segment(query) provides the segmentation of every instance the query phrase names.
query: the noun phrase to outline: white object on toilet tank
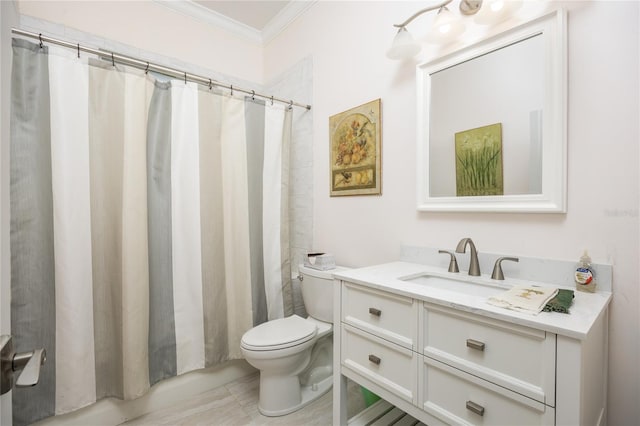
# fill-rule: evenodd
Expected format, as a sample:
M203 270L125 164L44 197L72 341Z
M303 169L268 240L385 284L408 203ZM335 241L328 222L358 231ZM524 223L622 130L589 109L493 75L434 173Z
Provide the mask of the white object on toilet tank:
M336 267L330 270L319 270L307 267L303 265L299 265L299 270L301 281L300 285L303 299L307 313L312 317L318 320L330 323L333 323L333 274L339 271L349 269L342 267Z
M335 260L333 254L323 253L317 253L309 253L305 256L304 261L304 266L310 268L320 270L332 270L336 268Z

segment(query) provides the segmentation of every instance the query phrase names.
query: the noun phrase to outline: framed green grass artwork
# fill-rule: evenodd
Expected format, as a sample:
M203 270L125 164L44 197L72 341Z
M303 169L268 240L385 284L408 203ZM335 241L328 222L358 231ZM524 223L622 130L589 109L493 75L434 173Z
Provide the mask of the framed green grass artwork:
M502 132L502 124L499 123L455 133L456 177L456 196L491 196L504 194L503 177Z

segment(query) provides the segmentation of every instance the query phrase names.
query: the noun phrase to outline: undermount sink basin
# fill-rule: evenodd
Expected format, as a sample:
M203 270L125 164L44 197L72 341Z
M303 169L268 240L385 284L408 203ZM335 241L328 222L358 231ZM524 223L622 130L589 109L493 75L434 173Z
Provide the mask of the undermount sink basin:
M411 276L400 278L400 280L414 283L441 290L461 293L472 296L485 297L490 297L508 290L511 286L497 283L493 284L480 277L461 276L456 278L452 277L445 277L436 275L429 273L425 273L415 276Z

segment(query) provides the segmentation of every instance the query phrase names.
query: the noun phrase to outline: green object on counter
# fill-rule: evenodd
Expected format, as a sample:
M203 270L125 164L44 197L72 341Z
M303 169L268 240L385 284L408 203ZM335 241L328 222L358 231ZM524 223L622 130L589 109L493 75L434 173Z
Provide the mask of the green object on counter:
M367 389L361 386L361 391L364 398L366 408L372 405L379 400L380 400L380 397Z
M569 313L569 308L573 302L574 294L574 290L560 289L557 295L547 303L543 309L543 311L548 312L552 312Z

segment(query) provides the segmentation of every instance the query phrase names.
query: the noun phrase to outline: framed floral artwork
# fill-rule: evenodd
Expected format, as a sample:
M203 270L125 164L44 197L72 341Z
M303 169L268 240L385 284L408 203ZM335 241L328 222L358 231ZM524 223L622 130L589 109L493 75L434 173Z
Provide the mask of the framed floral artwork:
M330 143L330 196L359 195L381 195L381 100L378 99L329 117Z

